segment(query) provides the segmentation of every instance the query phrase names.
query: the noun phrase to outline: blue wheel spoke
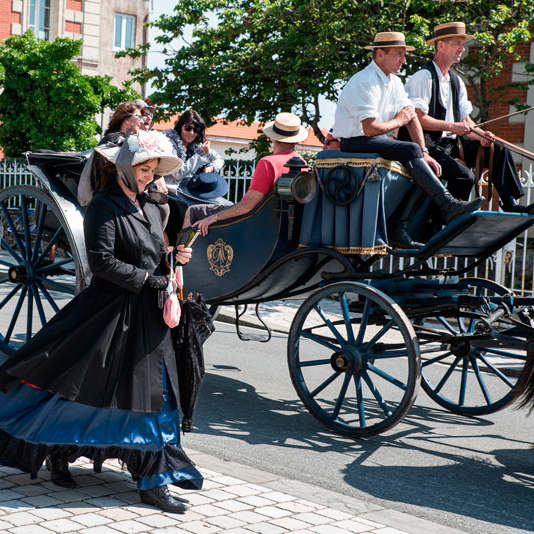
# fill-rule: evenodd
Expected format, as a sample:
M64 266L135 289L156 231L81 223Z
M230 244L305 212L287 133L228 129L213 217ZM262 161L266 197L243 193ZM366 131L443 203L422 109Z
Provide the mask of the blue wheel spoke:
M332 375L310 393L310 397L314 398L323 390L337 378L342 374L335 371Z
M452 351L448 351L442 355L440 355L432 359L423 361L422 366L423 367L436 363L443 360L443 359L447 358L453 354Z
M68 258L61 260L36 269L35 273L41 273L45 272L49 270L55 269L66 264L73 263L73 259L71 258Z
M325 359L321 360L312 360L304 362L300 362L300 361L296 363L297 368L308 367L320 365L328 365L332 362L331 361L330 359Z
M367 355L371 359L384 359L397 358L407 356L407 351L405 350L392 350L387 352L381 353L374 353Z
M456 356L455 360L444 375L439 383L434 390L436 394L437 393L438 393L444 385L458 364L461 358Z
M14 328L19 316L21 308L27 293L27 288L25 285L22 290L21 294L17 303L9 326L4 337L4 342L8 343L10 339L13 332Z
M356 345L361 345L363 341L366 331L368 324L369 317L372 309L372 303L371 299L367 298L363 308L360 326L356 340Z
M299 330L298 334L301 335L300 336L315 342L328 348L335 352L337 352L341 347L337 346L314 334L305 330Z
M63 231L64 230L60 227L55 233L52 237L43 251L42 251L34 265L36 267L39 265L48 254L53 247L56 243L56 242Z
M366 420L365 407L363 401L362 389L361 384L361 375L355 375L354 377L356 390L358 410L360 425L362 428L366 428Z
M352 376L350 373L345 373L345 375L341 389L335 405L334 410L332 415L333 419L338 419L340 411L347 392L348 387Z
M478 353L477 356L492 370L495 375L499 377L503 381L510 387L512 388L514 385L505 375L486 359L482 354Z
M383 378L392 384L398 387L403 390L407 390L407 385L384 371L378 368L371 364L368 364L368 369L372 372Z
M42 305L41 298L39 294L38 286L36 285L35 289L33 290L33 294L36 305L39 315L41 323L41 326L44 326L47 322L44 310Z
M22 284L17 284L10 292L0 303L0 311L4 306L4 305L8 303L11 298L15 295L22 286ZM6 278L5 280L10 280Z
M41 244L42 234L44 226L45 219L48 208L46 204L41 202L37 205L42 207L41 208L38 222L37 227L35 241L31 260L34 264L36 262ZM36 207L36 211L38 211L37 206Z
M33 314L33 289L30 285L28 290L27 307L27 314L26 341L30 340L32 336Z
M450 324L444 317L438 316L437 318L440 323L451 333L456 335L457 333L458 335L458 331L453 328Z
M0 259L0 265L2 265L7 267L11 267L15 264ZM1 247L3 244L3 239L2 241L2 245L0 245Z
M522 355L498 349L484 347L484 352L507 357L519 360L524 361L526 360L526 356L522 356Z
M53 309L55 313L59 313L59 308L56 304L54 300L45 287L38 281L35 282L36 285L43 294L46 299L50 305Z
M347 334L349 344L354 344L355 340L351 322L350 315L346 298L344 293L338 293L342 313L345 323Z
M392 412L387 404L383 399L378 390L369 376L367 372L363 372L362 377L366 383L375 398L381 407L386 417L390 417L392 414Z
M346 340L342 337L341 333L337 330L330 320L325 316L320 306L319 307L316 303L313 307L320 316L331 331L337 340L342 346L346 344Z
M7 242L3 239L2 238L1 243L2 248L11 254L11 256L15 259L18 264L20 264L24 262L24 260ZM6 262L5 264L8 266L12 266Z
M0 202L0 207L5 216L6 220L19 249L20 252L23 257L26 257L26 251L18 233L18 231L15 226L11 216L8 210L5 205L4 201ZM20 262L21 264L23 260L21 258ZM1 241L4 243L4 240ZM19 258L21 257L17 255Z
M27 196L23 195L19 198L21 198L21 211L22 215L23 227L25 239L26 259L30 260L31 256L30 251L31 253L31 245L30 226L28 217L28 213L27 209L28 209L26 197Z
M391 327L394 323L394 319L390 319L379 331L379 332L374 335L371 340L364 344L362 348L362 349L366 351L370 349L381 337L389 331Z
M476 358L473 358L471 362L474 372L479 384L481 390L488 406L492 403L490 395L478 365Z
M39 276L37 276L36 279L42 282L46 282L47 284L52 286L60 291L64 292L65 293L74 295L76 290L72 288L65 284L60 283L56 281L51 280L50 278Z
M464 406L465 402L465 398L467 385L467 376L469 369L469 358L463 358L463 362L461 376L461 380L459 394L458 406Z

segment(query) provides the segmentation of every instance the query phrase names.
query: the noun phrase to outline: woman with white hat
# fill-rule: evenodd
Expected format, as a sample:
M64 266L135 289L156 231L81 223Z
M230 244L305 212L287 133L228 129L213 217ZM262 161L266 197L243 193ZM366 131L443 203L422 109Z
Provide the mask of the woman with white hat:
M178 386L176 360L169 328L158 305L159 290L167 287L170 279L161 267L164 250L162 223L157 206L148 202L141 193L155 176L175 171L182 164L164 134L140 131L126 139L121 147L101 147L96 149L108 162L103 175L104 187L89 204L84 219L84 229L88 260L92 273L91 284L67 305L11 358L0 367L0 459L0 463L27 471L34 479L45 460L53 482L65 488L77 485L68 468L68 462L82 456L93 459L95 471L100 471L103 461L115 457L123 462L137 483L142 502L154 505L168 512L181 513L187 508L184 500L169 493L167 483L194 490L202 487L202 477L180 446ZM186 264L191 256L191 248L180 248L176 254L176 261Z

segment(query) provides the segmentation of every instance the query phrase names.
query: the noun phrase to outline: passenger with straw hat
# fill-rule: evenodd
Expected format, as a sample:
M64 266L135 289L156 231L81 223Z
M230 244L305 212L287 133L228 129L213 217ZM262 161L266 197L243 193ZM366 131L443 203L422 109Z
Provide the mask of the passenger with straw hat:
M376 153L387 159L399 161L408 169L416 185L437 204L445 220L449 221L464 213L478 209L483 199L468 202L458 201L451 196L436 176L441 174L441 167L430 155L426 147L422 129L412 104L398 75L405 62L406 51L413 51L413 47L406 45L404 33L398 32L382 32L376 34L371 45L365 47L373 52L372 61L366 68L352 76L341 92L335 113L334 136L341 139L341 151L356 153ZM421 248L423 244L414 242L408 233L407 226L408 216L420 206L413 201L415 197L413 189L388 223L388 238L389 244L406 249ZM392 132L405 125L413 142L390 139Z
M474 37L467 34L464 22L447 22L434 27L433 35L426 43L435 47L434 57L412 77L408 81L406 86L424 131L426 145L429 149L431 155L441 164L443 171L442 178L446 180L449 191L457 198L468 199L476 177L470 168L475 168L480 147L482 146L486 166L490 167L491 180L499 195L502 207L507 212L534 213L534 204L523 206L516 202L524 193L511 153L503 147L494 146L492 159L489 148L492 144L493 134L475 127L475 123L470 117L473 107L469 100L464 82L450 67L459 62L465 50L465 43Z

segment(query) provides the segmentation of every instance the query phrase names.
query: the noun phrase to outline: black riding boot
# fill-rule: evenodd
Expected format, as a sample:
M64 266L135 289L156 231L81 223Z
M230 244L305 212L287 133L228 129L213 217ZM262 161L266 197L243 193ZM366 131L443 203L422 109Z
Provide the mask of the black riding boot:
M501 199L501 204L503 211L507 212L516 213L530 214L534 214L534 203L529 204L531 205L525 206L519 204L515 198L510 196L507 200Z
M188 508L185 500L172 496L169 491L166 485L161 486L145 490L138 490L143 503L155 506L167 512L176 513L184 513Z
M76 487L76 484L69 470L69 464L67 459L67 455L63 453L49 455L45 461L46 467L49 471L52 482L61 487L70 488Z
M388 245L403 249L417 249L422 248L425 244L414 241L408 233L408 228L411 222L413 215L422 204L426 196L420 187L416 186L409 191L407 199L401 207L398 215L388 222L387 230L388 238Z
M439 208L446 223L463 214L469 212L479 209L484 202L484 198L480 197L468 202L455 199L446 189L423 158L414 158L408 162L407 166L414 181L428 195Z

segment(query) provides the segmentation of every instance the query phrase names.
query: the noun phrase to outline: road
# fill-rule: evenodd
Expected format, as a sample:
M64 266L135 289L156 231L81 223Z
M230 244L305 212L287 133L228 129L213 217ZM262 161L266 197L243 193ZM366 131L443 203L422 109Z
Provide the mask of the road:
M421 390L415 405L403 422L385 434L362 440L354 440L330 434L303 408L293 388L287 369L285 335L277 335L267 344L239 341L232 326L217 322L217 331L206 344L206 376L195 417L196 432L184 436L184 447L208 453L401 511L472 534L523 534L534 531L534 452L530 449L534 436L533 418L525 410L517 411L512 406L492 416L469 418L448 413L435 404Z

